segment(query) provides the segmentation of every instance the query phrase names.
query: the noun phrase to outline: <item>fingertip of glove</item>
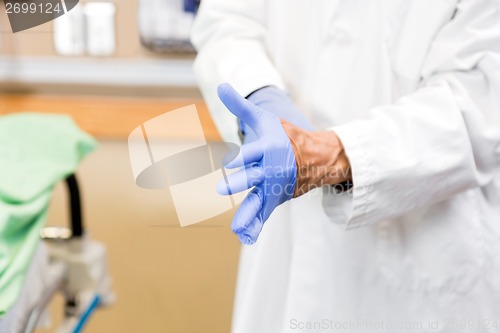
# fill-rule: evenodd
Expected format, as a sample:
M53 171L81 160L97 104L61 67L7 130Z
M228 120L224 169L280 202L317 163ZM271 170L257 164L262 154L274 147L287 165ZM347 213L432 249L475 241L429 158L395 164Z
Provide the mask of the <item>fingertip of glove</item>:
M238 163L240 162L235 159L237 158L234 158L234 159L226 161L223 161L223 167L226 169L234 169L238 167L242 166L242 163Z
M240 153L241 149L239 147L238 149L234 149L229 152L225 155L223 157L221 161L221 165L225 168L229 169L231 168L231 164L237 159Z
M232 232L239 236L241 234L245 234L245 233L247 230L247 224L242 224L237 222L240 222L237 220L233 220L233 224L232 222L231 227Z
M222 179L217 183L216 188L217 193L221 195L229 195L231 194L230 191L228 184L226 183L224 179Z
M228 83L223 83L218 86L217 91L220 98L222 98L227 95L231 88L231 85Z
M237 233L238 238L243 245L251 245L255 244L256 240L257 239L253 239L251 236L244 233Z
M250 221L242 225L237 225L233 222L231 227L234 234L235 233L243 244L247 245L251 245L255 243L258 238L263 225L259 218L255 217Z

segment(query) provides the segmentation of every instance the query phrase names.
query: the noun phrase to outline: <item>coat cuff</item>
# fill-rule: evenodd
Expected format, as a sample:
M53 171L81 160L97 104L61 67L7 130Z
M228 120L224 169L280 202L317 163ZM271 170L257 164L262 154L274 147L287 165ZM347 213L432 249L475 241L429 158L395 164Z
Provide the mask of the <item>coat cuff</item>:
M369 139L372 135L373 130L369 121L360 120L328 129L336 132L344 147L346 154L349 159L351 167L353 185L350 190L340 192L334 188L325 188L323 192L323 207L328 217L335 223L344 229L351 229L363 226L368 223L374 213L373 204L373 168L372 150L368 149L369 143Z
M276 87L282 90L285 90L285 87L283 83L280 78L270 73L267 75L256 77L254 75L250 76L251 75L245 76L242 72L239 77L233 81L231 83L235 89L241 96L246 97L259 90L265 87L272 86Z

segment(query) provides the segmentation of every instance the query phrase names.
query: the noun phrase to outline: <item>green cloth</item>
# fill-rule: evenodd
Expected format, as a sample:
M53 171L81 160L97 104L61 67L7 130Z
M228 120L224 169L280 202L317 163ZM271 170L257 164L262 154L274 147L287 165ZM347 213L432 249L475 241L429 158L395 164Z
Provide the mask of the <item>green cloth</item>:
M39 232L45 221L48 207L53 189L56 184L74 172L82 159L97 147L96 141L90 136L80 130L69 116L28 113L19 113L0 117L0 317L1 319L16 301L23 286L25 276L39 241Z

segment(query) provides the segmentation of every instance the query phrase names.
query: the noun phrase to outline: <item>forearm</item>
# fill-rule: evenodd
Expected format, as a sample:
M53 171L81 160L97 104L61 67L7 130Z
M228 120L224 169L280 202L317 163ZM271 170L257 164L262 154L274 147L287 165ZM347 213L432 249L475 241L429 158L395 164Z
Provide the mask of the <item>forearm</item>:
M474 188L483 186L492 180L500 169L500 136L497 105L500 101L500 77L497 72L500 65L500 14L498 2L486 0L465 0L460 2L456 16L438 32L428 51L427 60L421 67L414 90L398 99L394 104L379 106L371 110L369 117L333 127L342 142L351 164L352 179L355 184L350 197L325 194L323 203L326 212L334 222L346 228L352 228L371 224L401 216L420 208L432 205Z
M279 73L269 58L265 43L265 38L267 33L266 22L266 13L267 3L263 0L257 0L250 3L240 0L227 1L219 0L207 0L202 2L191 35L191 40L198 52L193 68L196 77L201 91L217 127L224 140L235 143L239 143L237 124L235 119L220 102L216 93L216 87L222 82L231 82L239 93L244 96L264 86L272 85L279 87L284 87Z
M195 73L199 80L202 89L206 86L213 91L222 82L230 82L241 95L247 96L259 88L270 85L283 88L281 76L269 57L265 40L268 33L266 21L267 15L267 2L263 0L256 0L251 3L241 0L226 1L222 0L205 0L201 5L191 35L191 40L198 52L194 67Z

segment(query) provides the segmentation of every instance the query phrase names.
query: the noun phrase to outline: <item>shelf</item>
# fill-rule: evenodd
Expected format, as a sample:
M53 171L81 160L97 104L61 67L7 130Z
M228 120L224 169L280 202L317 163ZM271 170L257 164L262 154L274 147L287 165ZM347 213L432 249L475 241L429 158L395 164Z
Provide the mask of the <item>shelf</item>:
M0 81L6 83L33 85L45 84L52 85L91 85L121 87L132 86L141 86L165 88L171 87L180 88L196 88L196 81L192 69L193 59L160 59L142 60L107 58L74 58L52 57L5 57L0 57Z

